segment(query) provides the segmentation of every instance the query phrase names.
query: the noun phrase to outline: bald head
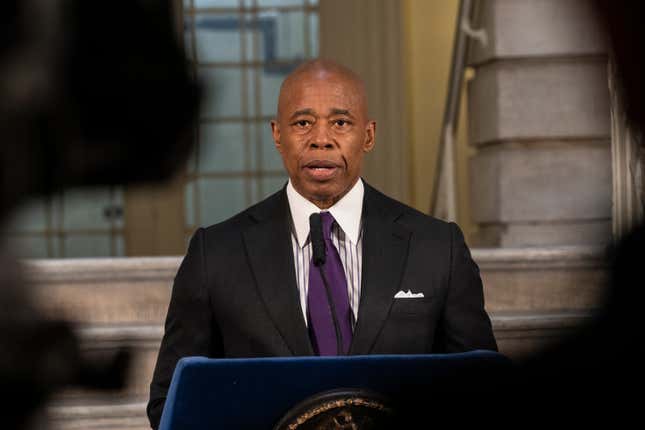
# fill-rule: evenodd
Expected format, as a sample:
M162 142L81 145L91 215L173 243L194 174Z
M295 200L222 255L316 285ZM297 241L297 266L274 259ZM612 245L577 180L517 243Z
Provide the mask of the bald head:
M375 142L376 122L368 119L366 93L364 83L354 72L335 62L324 60L315 60L303 64L286 78L282 85L279 98L277 118L271 122L272 134L276 148L281 155L292 184L296 191L321 209L330 208L359 181L364 155L373 149Z
M281 85L277 112L278 118L285 113L285 107L299 90L304 85L315 85L316 81L323 82L328 82L332 81L337 82L345 86L355 100L360 110L363 117L367 119L367 96L363 80L354 72L350 69L338 63L331 60L319 59L314 59L306 62L297 67L294 71L287 76Z

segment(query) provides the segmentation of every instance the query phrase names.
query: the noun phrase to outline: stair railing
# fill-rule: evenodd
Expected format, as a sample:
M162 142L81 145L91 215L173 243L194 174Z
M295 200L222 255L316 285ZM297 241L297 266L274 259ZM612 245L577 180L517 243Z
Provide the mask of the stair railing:
M460 0L455 36L453 44L451 69L437 158L435 165L433 187L430 208L430 214L445 220L456 221L458 215L456 173L456 155L455 138L458 121L462 88L466 63L469 37L477 40L485 46L488 44L488 35L484 29L474 30L471 24L471 17L476 13L473 0Z

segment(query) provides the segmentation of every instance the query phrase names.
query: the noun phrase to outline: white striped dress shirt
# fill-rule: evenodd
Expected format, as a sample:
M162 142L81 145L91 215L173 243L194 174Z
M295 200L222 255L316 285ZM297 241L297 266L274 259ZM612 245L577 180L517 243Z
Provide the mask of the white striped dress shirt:
M362 248L362 235L361 220L363 203L364 187L360 178L349 192L333 206L328 209L336 221L332 229L332 241L338 251L346 275L349 300L355 322L357 317L361 290ZM307 298L312 249L309 233L309 216L313 213L321 210L298 193L289 181L286 189L292 217L292 244L296 277L301 306L305 322L307 322Z

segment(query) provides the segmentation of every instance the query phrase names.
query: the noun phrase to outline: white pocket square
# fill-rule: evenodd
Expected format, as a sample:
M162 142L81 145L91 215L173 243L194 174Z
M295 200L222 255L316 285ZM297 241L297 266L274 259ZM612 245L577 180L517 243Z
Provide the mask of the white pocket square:
M402 289L401 291L397 292L394 298L423 298L425 294L421 293L412 293L410 289L406 292L405 293Z

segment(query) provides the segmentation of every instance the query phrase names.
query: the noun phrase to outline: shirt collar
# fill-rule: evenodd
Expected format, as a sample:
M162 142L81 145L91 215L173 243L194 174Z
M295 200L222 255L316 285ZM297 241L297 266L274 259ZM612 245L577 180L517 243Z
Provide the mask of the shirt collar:
M362 180L360 178L349 192L331 207L328 210L332 215L345 234L353 244L357 244L359 237L363 205L364 187ZM306 245L310 229L309 218L312 213L321 212L318 207L297 192L289 179L286 190L292 218L296 238L300 247Z

